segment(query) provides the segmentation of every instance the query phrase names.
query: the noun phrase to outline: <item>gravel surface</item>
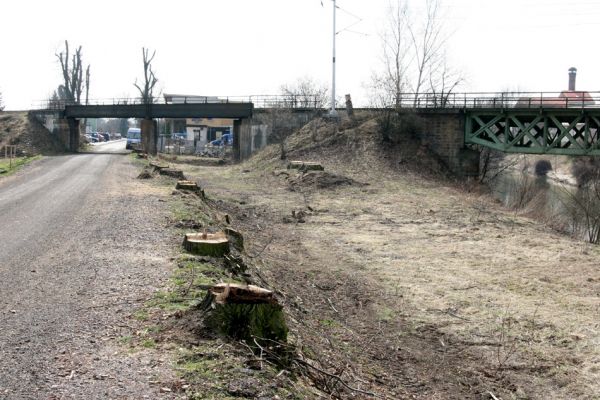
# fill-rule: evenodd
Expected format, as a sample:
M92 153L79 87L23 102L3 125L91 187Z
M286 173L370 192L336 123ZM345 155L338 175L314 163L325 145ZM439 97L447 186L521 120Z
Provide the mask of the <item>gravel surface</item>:
M163 383L173 379L169 356L149 349L130 354L118 339L138 329L140 324L130 315L167 281L170 271L169 261L175 240L164 229L167 208L160 192L135 181L138 170L126 155L88 154L47 158L33 164L14 176L0 180L0 345L0 399L107 399L176 398L173 393L162 393Z

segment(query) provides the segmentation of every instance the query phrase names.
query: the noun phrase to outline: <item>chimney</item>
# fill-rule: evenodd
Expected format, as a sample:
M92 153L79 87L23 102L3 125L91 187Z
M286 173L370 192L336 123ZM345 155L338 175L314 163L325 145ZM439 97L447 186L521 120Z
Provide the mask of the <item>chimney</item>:
M569 83L568 90L571 91L575 91L576 89L576 78L577 70L575 67L571 67L569 70Z

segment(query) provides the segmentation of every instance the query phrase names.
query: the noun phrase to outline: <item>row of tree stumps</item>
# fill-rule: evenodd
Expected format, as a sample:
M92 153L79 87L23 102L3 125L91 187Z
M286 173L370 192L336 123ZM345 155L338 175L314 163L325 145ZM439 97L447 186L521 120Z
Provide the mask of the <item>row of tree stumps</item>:
M282 307L275 297L273 291L250 284L234 283L225 283L221 282L207 288L207 293L198 308L204 313L204 321L207 326L222 334L235 339L245 341L247 345L264 355L276 354L280 348L287 349L286 343L288 331ZM203 231L186 233L183 240L183 246L187 252L197 255L222 260L227 267L234 275L245 272L247 268L243 261L244 245L244 239L242 234L228 225L221 230L214 232ZM196 194L204 201L206 197L201 187L195 182L188 180L179 180L175 189ZM226 217L226 224L229 225L230 218Z

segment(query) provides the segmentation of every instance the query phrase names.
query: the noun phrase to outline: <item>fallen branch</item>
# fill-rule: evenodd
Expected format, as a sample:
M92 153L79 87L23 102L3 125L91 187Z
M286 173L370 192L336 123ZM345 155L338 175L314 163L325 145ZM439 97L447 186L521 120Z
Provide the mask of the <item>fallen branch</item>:
M294 361L310 368L329 377L337 380L341 385L345 387L349 390L353 392L364 394L372 397L379 398L383 398L375 393L366 391L349 386L340 376L330 373L312 365L304 360L295 357Z
M493 400L500 400L499 398L494 395L491 391L486 392L491 396Z
M462 317L449 310L433 309L428 309L425 311L434 312L438 312L444 314L446 314L459 319L469 322L471 321L470 319Z
M332 302L328 297L327 300L330 306L334 312L339 314L339 312L334 306Z
M271 235L269 239L262 249L256 254L255 255L251 255L247 253L247 256L251 258L255 258L261 255L267 248L270 245L274 238L274 235Z

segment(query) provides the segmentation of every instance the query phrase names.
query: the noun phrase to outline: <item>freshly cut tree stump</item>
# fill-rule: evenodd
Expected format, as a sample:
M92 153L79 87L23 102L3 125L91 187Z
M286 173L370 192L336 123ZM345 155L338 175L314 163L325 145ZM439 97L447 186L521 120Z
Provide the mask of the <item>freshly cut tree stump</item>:
M206 324L221 333L239 340L246 340L252 347L255 341L265 346L271 346L275 343L286 343L288 331L282 307L277 301L272 291L257 286L231 283L220 283L209 288L205 297L199 307L206 313L205 320Z
M183 244L186 250L194 254L209 256L220 257L230 252L230 247L229 240L224 232L212 233L189 233L185 235Z
M168 176L179 179L180 180L185 180L185 175L184 177L183 171L169 168L164 168L159 170L159 174L161 175Z
M166 164L161 164L154 162L150 162L149 165L155 171L159 172L164 169L168 169L170 165Z
M288 169L297 169L301 171L308 171L312 170L323 171L324 167L319 163L315 162L295 161L291 161L288 165Z
M197 184L197 183L193 181L183 180L179 180L176 185L176 189L183 190L191 191L196 193L200 192L200 188Z

